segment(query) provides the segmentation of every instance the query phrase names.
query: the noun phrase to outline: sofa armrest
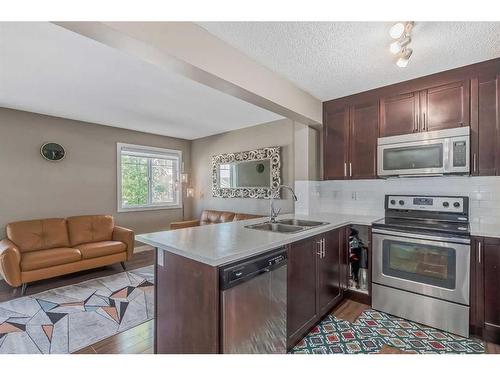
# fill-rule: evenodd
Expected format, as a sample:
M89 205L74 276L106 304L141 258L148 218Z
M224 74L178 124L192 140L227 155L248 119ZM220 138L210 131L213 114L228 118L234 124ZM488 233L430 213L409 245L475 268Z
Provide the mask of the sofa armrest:
M134 246L135 240L134 233L132 230L125 228L117 226L115 226L113 230L113 232L112 237L114 241L119 241L125 243L127 247L127 260L131 260L134 250Z
M22 284L21 271L20 265L21 259L21 254L19 250L15 244L11 241L7 239L0 240L0 272L8 284L14 287L18 287Z
M173 222L170 224L170 228L171 230L178 229L193 227L201 225L200 224L200 220L189 220L187 221Z

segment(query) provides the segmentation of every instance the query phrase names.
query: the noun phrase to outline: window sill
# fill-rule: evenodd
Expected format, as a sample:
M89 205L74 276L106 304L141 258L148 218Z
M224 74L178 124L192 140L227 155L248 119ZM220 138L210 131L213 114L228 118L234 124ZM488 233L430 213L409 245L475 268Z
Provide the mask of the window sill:
M117 211L118 213L127 212L149 211L156 210L182 209L182 205L169 205L167 206L156 206L136 207L124 208L120 207Z

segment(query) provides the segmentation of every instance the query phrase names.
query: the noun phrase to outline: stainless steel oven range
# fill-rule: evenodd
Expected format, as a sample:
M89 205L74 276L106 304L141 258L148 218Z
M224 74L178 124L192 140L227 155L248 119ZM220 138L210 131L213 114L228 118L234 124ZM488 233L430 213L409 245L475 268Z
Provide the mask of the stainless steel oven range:
M458 196L429 196L385 195L385 218L373 223L372 305L374 309L463 336L469 337L470 248L469 211L468 197Z

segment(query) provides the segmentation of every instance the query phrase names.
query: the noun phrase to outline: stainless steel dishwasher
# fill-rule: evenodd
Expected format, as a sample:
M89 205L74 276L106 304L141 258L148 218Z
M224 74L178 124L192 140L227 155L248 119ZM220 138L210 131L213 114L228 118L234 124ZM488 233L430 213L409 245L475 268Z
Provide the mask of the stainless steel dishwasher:
M287 277L287 254L285 248L280 248L270 252L248 259L221 267L220 272L221 306L222 318L221 331L221 347L223 353L238 353L242 354L261 353L286 353L286 305L287 291L286 287Z

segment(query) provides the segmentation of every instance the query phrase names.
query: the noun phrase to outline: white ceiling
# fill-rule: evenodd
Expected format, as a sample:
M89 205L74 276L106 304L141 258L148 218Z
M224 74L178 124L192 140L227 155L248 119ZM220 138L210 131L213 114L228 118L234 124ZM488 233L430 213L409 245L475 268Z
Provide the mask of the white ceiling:
M414 51L407 68L402 69L395 66L395 59L388 49L391 39L387 31L393 23L381 22L203 22L199 24L210 32L323 101L344 96L382 86L493 58L500 56L500 22L416 22L412 35L411 47Z
M189 139L193 139L283 118L282 117L168 71L159 68L60 27L49 23L0 22L0 106L151 133Z

